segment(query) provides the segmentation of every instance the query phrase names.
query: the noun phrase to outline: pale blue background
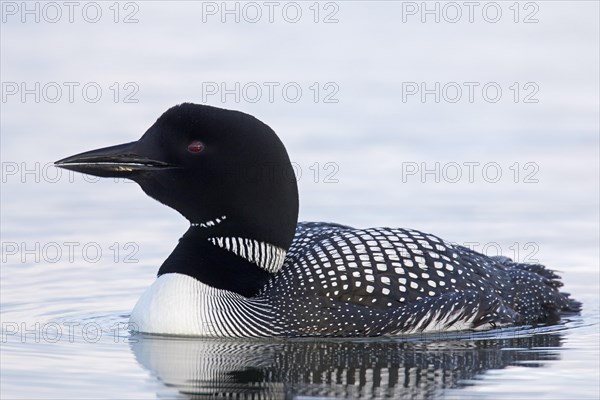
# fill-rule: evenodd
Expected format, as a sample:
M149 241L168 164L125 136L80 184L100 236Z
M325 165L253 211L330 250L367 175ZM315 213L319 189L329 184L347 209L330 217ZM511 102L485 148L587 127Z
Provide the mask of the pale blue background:
M508 248L516 242L522 260L531 241L539 251L533 257L561 272L568 291L585 304L580 327L568 333L561 360L539 369L527 369L528 381L520 381L521 368L507 368L468 390L490 397L521 395L572 398L598 398L598 209L599 57L598 2L538 1L537 23L514 23L510 2L499 2L504 15L498 23L488 23L476 11L474 22L420 22L418 15L402 20L403 2L337 2L336 24L314 23L310 3L302 3L303 16L297 24L288 23L276 11L275 22L221 22L218 16L203 16L201 2L137 2L136 24L113 23L110 2L100 2L104 17L96 24L86 23L76 9L75 22L37 23L6 14L1 26L1 79L3 83L96 82L104 91L99 103L87 103L77 89L73 104L65 97L56 103L10 96L1 104L2 212L3 265L1 270L2 322L97 321L107 328L125 317L188 225L177 213L145 197L135 184L114 181L86 182L80 174L50 182L57 172L46 164L81 151L137 139L166 108L183 101L202 102L203 82L223 82L231 87L237 82L297 82L304 92L298 103L286 102L279 93L272 103L265 98L255 103L208 97L211 105L242 110L263 120L279 134L303 174L299 181L302 220L325 220L360 226L401 226L424 230L455 242L497 243L509 257L515 254ZM154 398L159 393L173 393L137 364L126 344L42 343L9 339L2 346L2 397L83 397ZM474 102L402 101L402 82L497 82L504 91L500 101L490 104L477 95ZM473 184L464 179L457 183L425 181L412 177L403 183L402 168L404 163L495 162L502 166L503 178L497 183L488 183L478 174ZM99 244L104 256L96 263L87 262L78 251L71 262L65 252L57 263L5 254L6 242L29 245L70 242ZM513 102L509 88L514 82L538 84L537 103ZM331 82L338 86L337 103L313 102L310 85ZM136 103L114 102L109 87L115 82L137 84ZM512 182L510 165L536 163L538 183ZM338 165L337 183L313 182L313 163ZM136 243L135 263L124 263L124 243ZM122 249L115 263L109 247L116 241ZM41 172L20 176L22 168L34 168L39 162ZM19 174L6 175L17 164Z

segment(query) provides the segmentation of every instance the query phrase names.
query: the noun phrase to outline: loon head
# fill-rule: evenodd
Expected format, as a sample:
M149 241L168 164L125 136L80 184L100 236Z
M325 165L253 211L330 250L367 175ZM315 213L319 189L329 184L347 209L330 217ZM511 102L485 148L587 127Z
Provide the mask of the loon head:
M204 238L243 238L285 250L289 248L295 232L298 214L298 194L294 171L284 146L272 129L257 119L245 113L202 105L184 103L167 110L137 141L85 152L57 161L55 166L101 177L123 177L137 182L146 194L177 211L190 221L194 235Z
M293 169L284 146L272 129L257 119L245 113L197 104L185 103L171 108L160 117L138 141L85 152L57 161L56 166L101 177L119 177L128 178L138 183L146 194L179 212L193 224L214 224L213 234L225 234L251 238L287 249L292 241L297 221L298 209L298 193ZM218 224L213 222L223 216L227 218Z

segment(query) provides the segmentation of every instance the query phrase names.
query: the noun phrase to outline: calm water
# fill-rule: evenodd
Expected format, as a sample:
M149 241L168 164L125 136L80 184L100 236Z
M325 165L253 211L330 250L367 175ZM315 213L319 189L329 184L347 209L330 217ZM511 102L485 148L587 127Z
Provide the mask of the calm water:
M470 23L468 7L430 1L426 6L440 14L423 14L421 2L384 2L276 3L271 14L265 3L227 3L234 14L225 14L221 3L159 2L77 3L70 23L67 6L28 2L28 8L40 13L21 15L21 3L3 2L1 32L1 145L2 167L1 214L2 256L0 295L2 328L0 398L208 398L227 395L253 399L308 398L502 398L597 399L599 394L599 301L598 2L477 3ZM185 100L244 110L264 120L278 132L295 163L301 195L301 219L333 221L358 226L398 226L416 228L494 255L499 252L524 262L541 262L561 272L566 290L583 303L583 312L555 326L371 340L229 340L170 338L131 335L127 329L128 313L188 225L178 214L147 198L135 184L111 180L97 181L55 170L49 163L76 152L137 139L163 110Z

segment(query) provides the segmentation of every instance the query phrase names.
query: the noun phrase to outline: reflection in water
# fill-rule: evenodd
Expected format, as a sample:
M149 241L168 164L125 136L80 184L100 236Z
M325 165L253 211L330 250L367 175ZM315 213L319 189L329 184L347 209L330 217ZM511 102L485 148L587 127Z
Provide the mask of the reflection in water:
M191 398L224 397L228 398L285 399L300 395L325 397L379 399L428 398L439 396L443 389L463 387L473 382L466 382L491 369L500 369L510 365L533 367L544 366L544 361L557 359L561 338L557 332L531 335L531 331L513 330L496 337L474 334L467 338L457 336L443 340L389 339L354 341L328 340L312 341L296 340L249 340L191 339L142 336L134 336L131 346L137 360L167 386L176 388L181 393Z

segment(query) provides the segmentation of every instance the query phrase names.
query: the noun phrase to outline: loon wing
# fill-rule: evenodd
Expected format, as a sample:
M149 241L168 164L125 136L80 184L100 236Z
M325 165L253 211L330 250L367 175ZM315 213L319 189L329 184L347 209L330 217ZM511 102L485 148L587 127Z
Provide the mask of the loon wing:
M319 311L305 306L294 311L294 318L305 321L320 317L329 321L369 321L367 329L375 334L420 331L436 329L457 329L476 328L486 324L525 323L545 322L559 314L551 307L568 308L568 297L558 292L558 276L541 266L514 263L510 259L489 257L461 246L454 245L432 235L409 229L382 228L358 229L335 224L319 223L303 223L298 226L296 237L278 277L286 282L285 287L294 287L292 297L303 298ZM306 323L307 329L316 329L324 323L321 319L313 324ZM348 334L345 322L335 330Z

